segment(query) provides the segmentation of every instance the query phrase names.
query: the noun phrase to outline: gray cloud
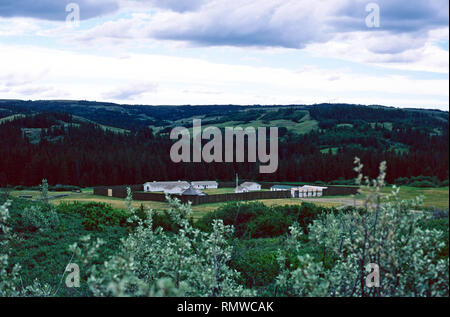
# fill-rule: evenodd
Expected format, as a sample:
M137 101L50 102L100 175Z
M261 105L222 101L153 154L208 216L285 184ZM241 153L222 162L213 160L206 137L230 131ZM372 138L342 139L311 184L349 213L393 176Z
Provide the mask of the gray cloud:
M30 17L44 20L59 21L64 21L68 13L66 11L66 5L70 3L75 3L79 5L80 9L80 19L84 20L114 12L119 8L118 4L116 0L41 0L37 1L33 0L0 0L0 17Z
M375 2L380 6L381 14L381 29L368 29L364 21L369 13L365 11L368 0L337 0L321 1L299 0L262 0L258 1L240 0L210 0L195 11L178 14L155 21L148 35L155 38L165 40L187 41L200 45L260 46L298 48L302 48L311 43L328 41L337 34L356 31L366 31L375 37L377 31L383 31L392 34L408 34L417 47L416 37L426 37L429 30L448 26L448 0L436 0L432 1L412 0L407 2L398 0L380 0ZM399 47L393 47L391 52L402 51L408 47L403 41Z
M150 31L149 36L161 39L187 41L202 45L256 46L273 46L293 48L301 48L313 41L325 41L331 38L331 34L327 30L327 24L323 22L324 15L322 11L324 4L315 1L275 0L255 1L245 0L228 1L222 0L211 0L197 11L176 15L170 18L155 21Z
M247 47L251 46L268 47L303 48L309 44L329 41L339 34L356 31L368 32L367 39L383 39L386 33L397 36L389 39L395 39L395 43L387 45L372 44L368 42L368 49L377 54L397 54L409 49L421 47L426 43L429 30L448 26L449 17L448 13L449 5L448 0L425 1L421 0L381 0L373 1L381 7L381 29L368 29L365 24L367 0L329 0L325 1L307 0L42 0L38 1L26 0L0 0L0 16L27 16L52 20L64 20L66 16L65 5L72 1L80 4L82 20L124 9L157 9L157 13L149 23L136 24L130 19L125 19L128 23L121 21L111 21L93 29L80 36L81 40L94 41L98 38L112 38L116 40L134 38L152 38L162 40L182 41L202 46L228 46Z
M135 0L135 2L140 3L145 5L146 4L152 7L156 7L166 9L177 12L181 12L192 11L199 9L202 5L206 4L209 0ZM124 0L123 4L126 8L127 2L131 3L131 1Z
M378 0L374 1L380 8L380 18L381 30L397 33L402 33L421 32L438 27L443 27L448 26L449 20L449 4L448 0L435 0L431 1L415 0L404 1L396 0ZM360 22L369 14L365 10L366 5L371 1L363 0L354 0L352 1L342 1L342 5L338 9L335 15L335 19L332 24L337 30L345 31L366 30L365 24Z

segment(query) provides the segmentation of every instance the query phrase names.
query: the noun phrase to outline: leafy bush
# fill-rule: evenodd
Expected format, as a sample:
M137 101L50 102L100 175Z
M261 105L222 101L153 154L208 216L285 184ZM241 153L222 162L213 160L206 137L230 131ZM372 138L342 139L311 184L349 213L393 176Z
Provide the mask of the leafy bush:
M58 219L58 227L51 230L31 230L23 225L23 213L24 209L39 210L45 217L51 211L51 207L42 203L13 198L7 206L7 215L4 211L4 207L0 201L0 296L87 296L91 295L86 283L82 283L80 289L69 289L65 287L58 288L61 277L73 254L68 250L69 246L78 241L84 236L89 234L96 238L102 238L105 242L104 246L97 251L97 260L90 265L98 262L102 263L120 247L120 239L126 236L126 228L106 226L102 232L87 231L83 224L83 219L81 215L76 213L54 213ZM32 213L29 223L36 227L41 227L48 222ZM87 267L80 267L82 282L87 280ZM8 233L6 238L2 230L7 227ZM6 276L2 275L4 269L8 272ZM2 241L7 243L2 246Z
M63 202L57 206L57 213L78 214L83 217L83 224L86 229L92 231L102 231L107 226L127 226L127 217L130 215L126 211L114 208L110 205L104 203L94 202L86 203L74 202L66 203L68 202Z
M206 230L210 230L212 222L217 219L222 220L225 225L233 225L235 230L234 231L236 236L241 237L247 234L247 224L253 219L267 211L268 207L262 203L258 202L243 203L237 202L230 202L220 207L212 213L208 214L203 217L198 221L197 226L202 228Z
M241 238L265 238L276 237L288 233L289 226L294 222L298 222L305 233L308 234L308 227L321 213L333 213L338 211L334 208L323 208L311 203L304 202L300 205L290 205L270 207L261 202L250 202L244 203L232 202L220 207L213 213L205 216L199 220L196 226L204 230L210 230L211 224L215 219L221 219L227 225L233 225L235 229L235 236Z
M363 213L356 212L350 213L325 214L314 222L310 227L310 240L318 246L324 254L332 254L335 260L330 269L309 254L297 257L299 264L294 270L289 264L287 255L298 252L302 247L301 241L302 231L297 224L290 228L291 234L286 243L285 252L280 253L278 259L281 271L277 279L278 288L283 295L292 296L449 296L449 259L440 257L439 252L446 246L443 240L444 232L437 229L423 229L422 225L427 219L427 214L415 211L420 201L401 201L398 197L398 191L394 191L390 200L381 201L381 195L384 184L386 165L381 163L379 177L372 181L366 178L366 189L371 191L366 198L367 210ZM380 283L376 288L367 284L368 273L371 272L372 265L379 267ZM357 158L355 171L359 173L358 182L362 185L362 165Z
M168 198L170 206L168 213L180 228L177 234L167 233L160 229L153 230L151 211L145 222L134 216L136 211L130 208L131 221L137 221L137 228L124 242L117 255L113 256L101 266L91 266L91 275L88 281L95 296L153 296L161 291L164 295L205 296L240 296L251 295L255 293L245 289L237 283L240 274L228 266L233 248L229 245L228 240L232 233L232 228L223 224L220 220L213 222L211 233L205 233L191 226L187 219L192 212L189 204L183 205L178 201ZM72 249L80 256L80 260L86 263L92 262L86 255L95 254L95 247L88 246L81 248L75 245Z
M416 181L409 183L409 186L413 187L424 188L429 188L436 187L436 184L433 183L429 181L423 180L425 181Z
M247 226L247 235L252 238L263 238L276 237L284 234L288 232L288 229L294 220L294 216L288 216L281 212L274 211L274 213L267 212L258 216L250 221Z
M279 269L277 259L278 250L282 244L278 238L272 239L261 239L241 240L236 244L230 266L240 272L244 281L244 285L248 288L265 288L264 292L268 292L267 288L269 288L274 285Z
M330 181L329 184L332 185L355 185L355 180L353 179L345 180L347 179L339 178L341 179Z
M393 182L397 185L402 186L402 185L414 187L424 188L441 187L448 186L448 179L441 182L436 176L413 176L409 178L405 177L398 178Z
M25 208L21 214L20 222L23 227L23 230L30 231L34 231L39 230L43 231L57 228L59 226L60 222L58 215L53 209L49 210L45 212L42 207L38 206L31 206L26 208Z
M164 231L169 232L178 233L179 229L180 231L180 226L173 219L170 215L168 211L165 211L161 213L153 213L152 215L152 219L153 229L155 230L158 228L162 228ZM193 226L194 225L194 221L192 217L191 216L188 220L189 224Z
M441 250L438 250L438 255L437 259L448 259L449 255L449 215L448 211L434 211L433 214L432 219L427 220L422 222L421 227L425 230L438 230L444 233L442 241L443 240L445 243Z

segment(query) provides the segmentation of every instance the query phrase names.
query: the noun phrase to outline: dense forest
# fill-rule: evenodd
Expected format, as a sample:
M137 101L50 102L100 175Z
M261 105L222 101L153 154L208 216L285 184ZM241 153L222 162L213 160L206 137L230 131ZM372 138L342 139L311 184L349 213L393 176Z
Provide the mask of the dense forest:
M376 175L380 161L389 161L387 181L393 183L396 179L423 175L431 177L438 183L448 179L449 138L448 112L411 109L407 110L377 106L333 105L266 107L252 106L192 106L170 107L129 106L77 102L75 106L50 102L0 101L0 185L27 186L38 185L44 177L52 184L62 184L84 186L130 184L139 184L150 180L209 179L228 181L234 179L236 172L244 179L278 182L329 182L339 180L350 180L354 178L352 162L356 155L365 163L365 173L372 177ZM203 122L223 128L222 124L230 122L246 125L253 122L268 126L276 124L279 128L279 168L275 174L259 174L259 165L254 163L172 163L169 154L173 142L166 133L174 126L194 117L202 118ZM301 131L296 128L306 124L314 127L308 131Z

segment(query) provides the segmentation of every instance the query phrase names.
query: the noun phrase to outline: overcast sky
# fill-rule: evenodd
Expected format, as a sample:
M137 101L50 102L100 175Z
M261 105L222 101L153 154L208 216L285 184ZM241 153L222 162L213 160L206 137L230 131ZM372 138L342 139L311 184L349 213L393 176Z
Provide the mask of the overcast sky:
M0 99L76 99L106 101L130 104L172 105L179 104L307 104L335 102L441 109L449 110L449 0L388 0L372 1L379 9L379 27L374 26L376 10L366 7L371 1L347 0L139 0L0 0ZM79 8L79 26L65 20L77 10L66 12L66 5L74 2Z

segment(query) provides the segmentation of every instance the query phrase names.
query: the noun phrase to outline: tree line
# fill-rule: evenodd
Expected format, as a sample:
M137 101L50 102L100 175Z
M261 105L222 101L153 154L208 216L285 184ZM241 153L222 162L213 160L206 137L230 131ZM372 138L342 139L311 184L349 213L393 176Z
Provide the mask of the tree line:
M390 130L382 126L363 123L349 127L337 127L316 130L304 135L298 135L280 128L279 153L279 168L275 174L260 174L258 163L173 163L170 159L170 149L174 141L170 140L167 134L154 133L151 129L143 127L131 129L130 133L120 133L111 131L90 123L76 122L70 114L52 113L45 113L28 117L0 124L0 185L18 185L31 186L39 184L44 177L51 185L60 184L83 186L137 184L153 180L208 180L233 181L237 172L241 179L278 182L312 182L319 181L328 182L340 179L350 180L355 177L352 166L352 159L358 155L365 163L365 173L372 177L377 174L378 166L381 161L389 161L387 181L391 183L398 178L417 176L436 176L440 181L448 179L449 137L447 128L435 133L406 124L395 124ZM38 137L39 142L33 142L23 133L26 128L40 130Z

